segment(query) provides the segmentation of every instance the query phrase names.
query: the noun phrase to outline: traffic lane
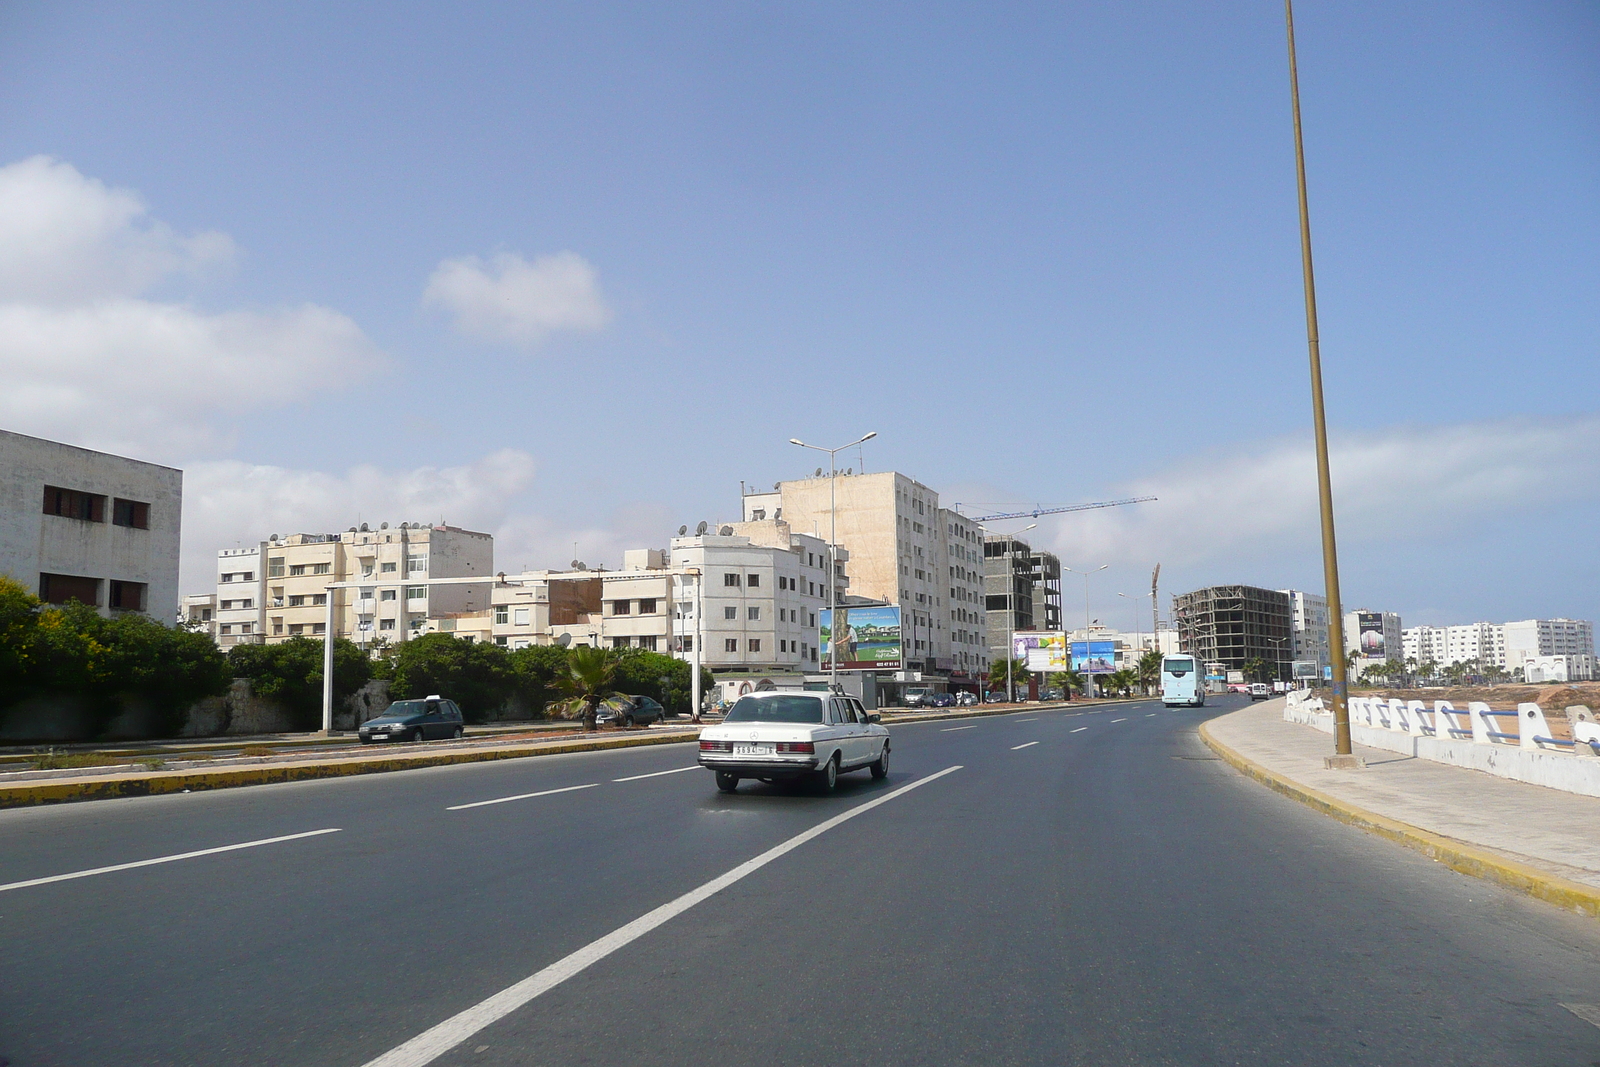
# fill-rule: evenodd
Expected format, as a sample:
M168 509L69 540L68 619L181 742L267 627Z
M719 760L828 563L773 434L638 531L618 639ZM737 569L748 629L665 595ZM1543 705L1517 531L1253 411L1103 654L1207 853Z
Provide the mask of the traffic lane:
M694 765L696 749L689 743L497 761L220 790L0 810L0 884L329 826L355 829L421 817L453 804L592 783L610 785L615 778Z
M453 813L435 803L429 818L326 836L300 852L260 850L133 871L3 894L8 936L0 947L0 982L13 991L0 1032L0 1052L19 1063L208 1063L233 1056L258 1062L358 1063L431 1023L439 1011L466 1005L826 817L889 788L860 774L845 776L833 797L770 787L730 797L716 793L709 772L697 771L615 785L594 803L595 790Z
M1455 873L1412 852L1317 814L1236 774L1198 743L1193 722L1231 709L1209 709L1015 754L957 733L975 748L962 771L815 841L591 968L437 1060L440 1064L647 1062L658 1065L775 1059L786 1064L1064 1063L1589 1063L1600 1057L1600 1032L1559 1005L1600 1001L1600 936L1594 923Z

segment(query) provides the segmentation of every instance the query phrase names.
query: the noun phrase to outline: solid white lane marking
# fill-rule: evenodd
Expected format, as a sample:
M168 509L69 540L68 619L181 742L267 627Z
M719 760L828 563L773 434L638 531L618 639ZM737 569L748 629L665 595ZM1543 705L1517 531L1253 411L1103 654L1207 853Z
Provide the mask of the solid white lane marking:
M1561 1006L1580 1018L1600 1028L1600 1006L1585 1004L1572 1004L1562 1003Z
M1032 741L1017 746L1013 746L1011 750L1016 751L1039 744L1040 742L1036 741Z
M1127 721L1127 718L1120 718L1111 720L1109 721L1113 724Z
M342 828L328 828L318 830L246 842L121 864L114 865L0 885L0 891L5 891L99 875L200 857L338 832Z
M1034 722L1039 720L1036 718L1031 718L1033 719L1013 720L1016 722Z
M953 732L961 730L966 730L976 728L978 724L963 726L951 728L943 728L938 732Z
M689 771L702 769L697 765L620 778L611 780L616 783L628 782Z
M668 921L793 850L845 822L931 782L963 768L957 764L843 812L791 838L681 896L649 912L494 995L435 1026L369 1062L365 1067L422 1067L490 1025Z
M448 811L462 810L563 793L597 787L598 783L588 784L542 791L505 797L447 807Z
M1089 728L1085 727L1080 727L1069 731L1071 733L1082 732Z

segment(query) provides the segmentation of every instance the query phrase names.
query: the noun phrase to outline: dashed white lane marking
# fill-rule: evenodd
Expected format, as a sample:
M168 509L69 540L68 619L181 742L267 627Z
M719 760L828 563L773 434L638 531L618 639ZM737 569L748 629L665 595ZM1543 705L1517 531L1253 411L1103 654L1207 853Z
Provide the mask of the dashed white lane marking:
M1111 724L1120 723L1128 720L1125 718L1120 718L1111 720L1110 721Z
M1089 728L1085 727L1081 727L1068 731L1072 733L1081 732Z
M1560 1005L1580 1018L1600 1028L1600 1006L1587 1004L1570 1004L1564 1003Z
M422 1033L369 1062L365 1067L422 1067L480 1031L592 965L784 855L845 822L931 782L963 768L957 764L843 812L783 842L693 890L657 908Z
M1144 717L1156 717L1156 713L1149 713Z
M943 728L938 732L952 732L977 728L977 724L950 728Z
M701 769L698 764L693 766L684 767L615 779L611 780L615 783L627 782Z
M1034 722L1039 720L1036 718L1029 718L1031 719L1015 720L1012 721L1020 723L1027 722Z
M0 885L0 891L5 891L105 874L228 852L243 849L340 832L340 828L329 828L246 842L121 864L114 865Z
M1031 747L1040 743L1037 741L1031 741L1017 746L1013 746L1011 750L1015 751Z
M591 783L583 785L574 786L516 795L447 807L448 811L462 810L563 793L597 787L598 783Z

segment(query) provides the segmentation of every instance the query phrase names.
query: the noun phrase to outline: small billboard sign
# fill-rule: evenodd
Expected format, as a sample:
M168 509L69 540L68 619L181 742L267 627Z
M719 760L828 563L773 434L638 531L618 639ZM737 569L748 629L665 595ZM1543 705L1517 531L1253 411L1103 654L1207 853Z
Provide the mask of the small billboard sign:
M1099 640L1095 641L1075 641L1071 643L1071 655L1072 669L1082 674L1108 674L1115 671L1115 642L1111 640Z
M1292 677L1297 680L1308 679L1316 679L1319 675L1318 662L1314 660L1295 660L1292 665Z
M1067 670L1067 651L1065 634L1061 632L1022 632L1013 634L1013 658L1025 660L1027 670L1031 672L1059 672Z
M868 607L843 607L819 612L822 670L830 669L834 648L834 616L838 618L839 670L901 670L902 663L901 609L897 606L872 606Z

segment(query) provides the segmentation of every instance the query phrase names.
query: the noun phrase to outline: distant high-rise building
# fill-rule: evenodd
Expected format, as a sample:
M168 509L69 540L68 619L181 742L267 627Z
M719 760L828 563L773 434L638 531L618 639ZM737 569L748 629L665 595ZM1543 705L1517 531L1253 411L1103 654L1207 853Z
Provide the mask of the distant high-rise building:
M1297 661L1316 662L1317 678L1323 677L1323 668L1331 665L1328 606L1324 595L1294 590L1281 590L1289 597L1293 631L1293 659Z
M1254 659L1270 664L1274 677L1287 680L1293 653L1293 617L1288 593L1244 585L1212 586L1173 597L1173 616L1181 648L1207 663L1221 663L1229 670L1243 670Z

